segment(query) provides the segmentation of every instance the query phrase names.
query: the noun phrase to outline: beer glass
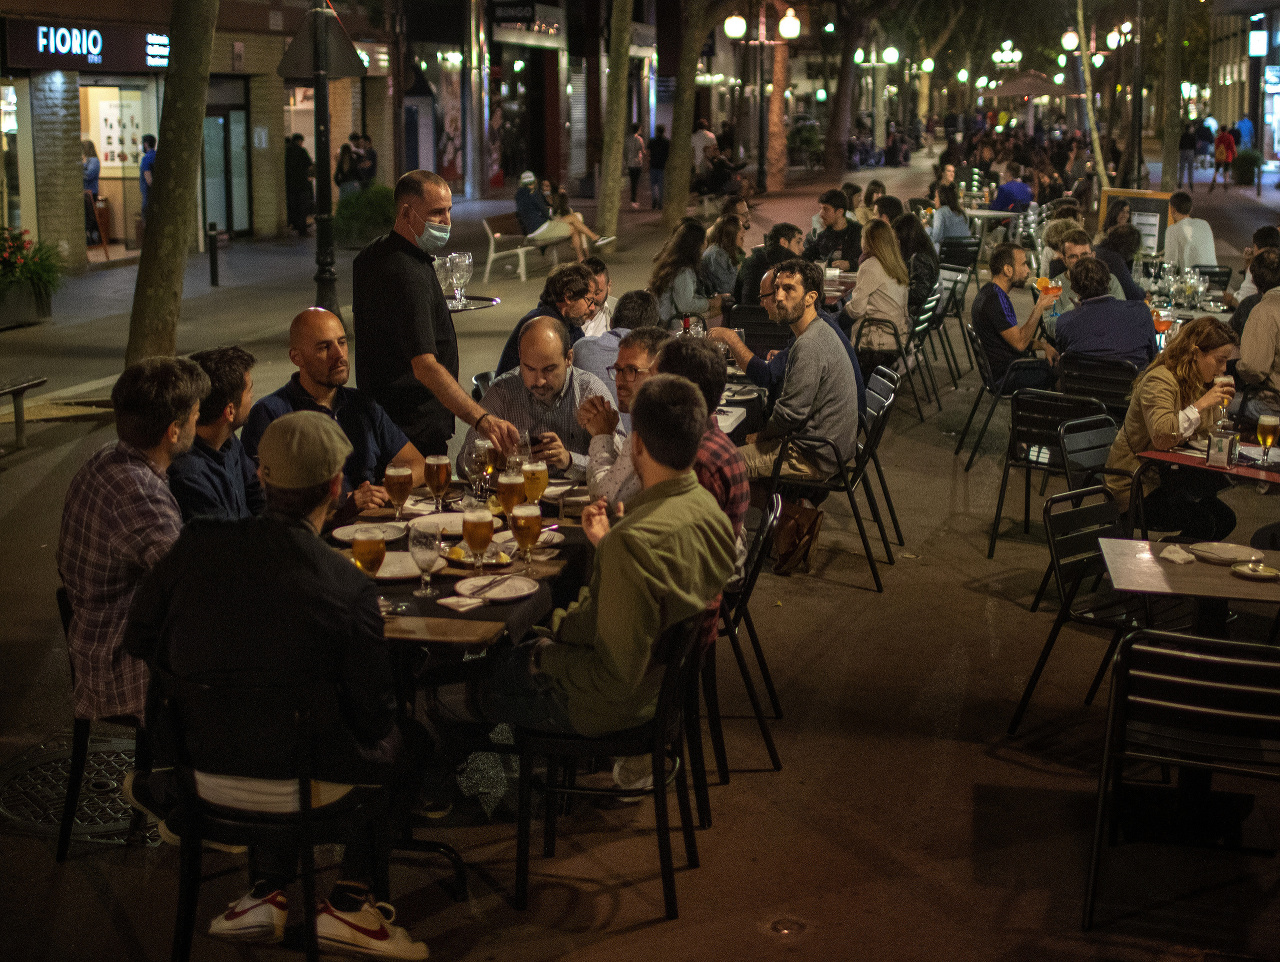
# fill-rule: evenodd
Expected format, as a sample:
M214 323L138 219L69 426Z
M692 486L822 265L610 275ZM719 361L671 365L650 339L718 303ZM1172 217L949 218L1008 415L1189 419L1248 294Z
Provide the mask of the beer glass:
M425 476L425 483L429 491L435 500L435 512L442 512L444 495L448 492L451 480L451 471L448 457L444 455L431 455L424 458Z
M413 593L415 597L426 599L438 596L438 591L431 586L431 573L439 558L441 549L440 530L435 524L410 525L408 532L408 544L410 553L421 574L421 584Z
M525 500L525 489L523 471L505 471L498 477L498 497L506 517L510 520L514 508Z
M381 566L386 555L386 544L379 527L368 525L356 527L353 533L352 546L352 556L358 568L371 577L375 575Z
M537 504L548 485L549 479L548 467L544 461L526 462L523 468L523 473L526 501L531 504Z
M484 554L493 536L494 526L493 514L484 505L479 508L466 511L463 518L463 538L471 553L476 572L479 573L482 568Z
M384 486L387 491L389 499L396 509L396 521L401 520L403 509L409 498L412 488L412 470L408 466L394 465L388 465L384 473Z
M1280 416L1272 415L1263 415L1259 417L1257 428L1257 434L1259 442L1264 448L1261 464L1268 465L1270 449L1274 444L1280 431Z
M1215 376L1213 383L1215 387L1227 387L1234 390L1235 379L1229 374ZM1211 424L1215 425L1221 420L1225 419L1227 415L1227 401L1214 407L1212 412L1213 416Z
M509 517L513 534L517 545L524 554L525 565L524 574L529 575L532 569L532 551L540 536L542 524L541 509L537 503L517 505Z

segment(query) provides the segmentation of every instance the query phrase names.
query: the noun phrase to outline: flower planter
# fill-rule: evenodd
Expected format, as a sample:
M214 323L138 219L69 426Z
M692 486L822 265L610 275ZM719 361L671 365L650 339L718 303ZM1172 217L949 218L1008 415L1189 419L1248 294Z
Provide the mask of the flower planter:
M0 287L0 330L37 324L44 317L49 317L49 313L41 314L34 288L29 283L16 282Z

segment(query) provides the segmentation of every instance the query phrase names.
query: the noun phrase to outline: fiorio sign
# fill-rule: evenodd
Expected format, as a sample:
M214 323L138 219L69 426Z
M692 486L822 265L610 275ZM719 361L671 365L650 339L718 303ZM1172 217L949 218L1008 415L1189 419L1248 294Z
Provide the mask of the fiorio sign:
M8 19L5 23L5 68L13 69L95 70L133 72L154 72L168 68L171 43L166 33L138 26L55 23Z

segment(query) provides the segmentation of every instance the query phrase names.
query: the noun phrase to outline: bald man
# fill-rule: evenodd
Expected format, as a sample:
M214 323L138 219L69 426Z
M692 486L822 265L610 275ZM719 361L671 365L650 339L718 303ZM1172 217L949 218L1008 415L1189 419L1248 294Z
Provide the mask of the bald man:
M456 417L477 429L504 451L512 450L519 439L512 425L485 411L458 382L459 354L455 328L433 265L434 255L448 245L451 226L451 192L447 182L434 173L418 170L403 174L395 188L396 219L392 231L368 244L355 259L353 267L354 333L361 346L357 357L357 383L373 397L423 454L446 455Z
M240 438L249 454L256 458L258 442L269 423L292 411L317 411L335 419L354 447L343 468L345 493L349 494L357 510L389 504L388 494L381 484L386 467L391 464L410 466L415 486L423 483L423 456L377 402L362 392L345 387L350 375L347 335L339 317L321 307L310 307L298 314L291 323L289 358L298 369L286 385L254 403Z
M510 422L520 431L528 431L535 460L546 460L551 475L580 481L585 479L591 435L577 420L576 411L587 398L600 396L612 406L612 393L597 376L573 366L568 330L560 319L544 316L529 320L521 331L519 343L520 368L495 379L480 403L485 411ZM467 435L458 462L461 471L478 433L474 428Z

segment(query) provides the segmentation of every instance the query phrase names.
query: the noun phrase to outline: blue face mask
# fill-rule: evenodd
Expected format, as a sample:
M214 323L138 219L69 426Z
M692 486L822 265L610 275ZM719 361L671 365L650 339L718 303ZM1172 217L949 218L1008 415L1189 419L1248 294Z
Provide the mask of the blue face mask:
M416 236L416 242L420 249L428 253L433 253L443 249L449 241L451 226L425 221L422 232Z

